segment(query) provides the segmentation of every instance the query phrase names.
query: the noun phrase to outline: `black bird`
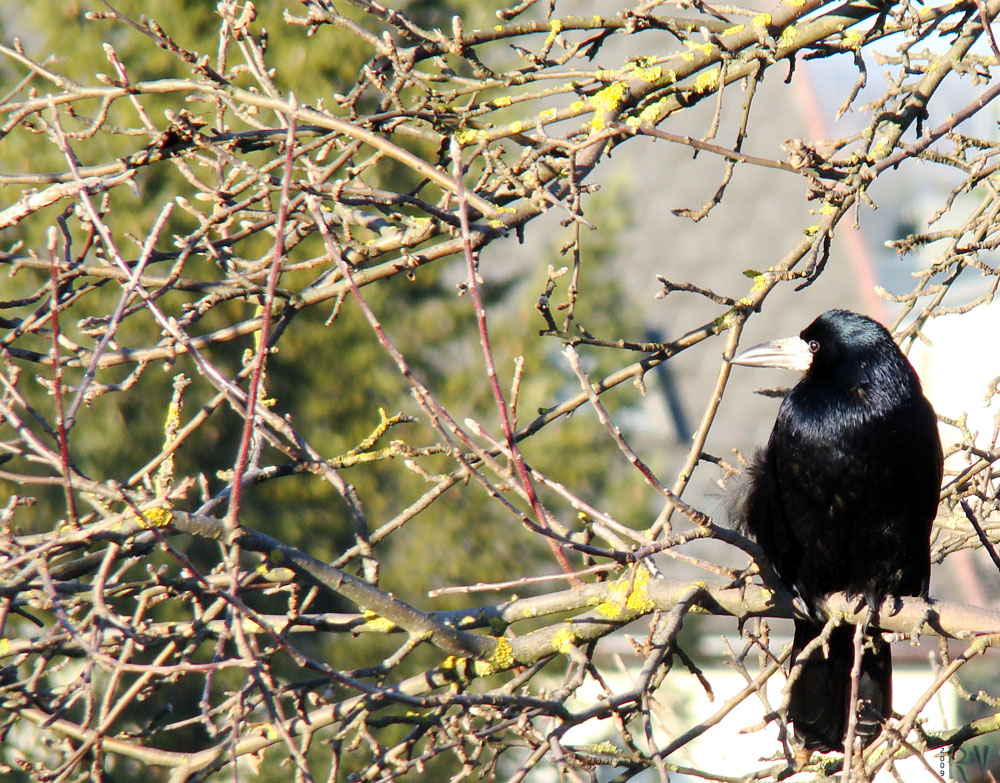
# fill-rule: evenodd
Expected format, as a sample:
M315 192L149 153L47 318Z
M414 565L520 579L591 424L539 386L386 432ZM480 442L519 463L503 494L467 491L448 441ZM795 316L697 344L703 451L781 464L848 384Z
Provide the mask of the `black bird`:
M783 399L767 447L755 457L742 507L743 523L771 561L780 580L802 600L811 619L794 621L793 662L821 630L824 622L820 604L827 595L840 590L863 599L874 611L888 595L926 596L930 573L929 537L938 502L943 460L935 414L911 365L882 324L847 310L831 310L818 317L796 337L754 346L731 360L735 364L793 369L805 374ZM826 658L820 646L806 661L792 687L788 711L797 737L807 750L843 750L849 708L850 674L853 662L853 627L844 625L834 629ZM856 733L867 746L891 711L891 659L889 646L876 637L866 644L862 660Z

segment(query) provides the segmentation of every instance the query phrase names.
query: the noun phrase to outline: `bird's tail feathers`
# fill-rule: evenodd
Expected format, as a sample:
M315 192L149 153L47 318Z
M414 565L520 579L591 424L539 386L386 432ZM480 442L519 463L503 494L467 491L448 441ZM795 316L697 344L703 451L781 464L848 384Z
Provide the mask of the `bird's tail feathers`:
M788 715L794 726L796 737L807 749L842 751L847 726L850 697L854 626L847 625L834 628L829 640L829 655L824 657L823 647L816 648L805 662L792 686ZM889 645L879 642L877 649L865 648L862 656L856 734L866 746L879 734L883 720L891 713L891 656ZM792 661L797 661L803 649L820 634L821 628L812 622L796 619Z

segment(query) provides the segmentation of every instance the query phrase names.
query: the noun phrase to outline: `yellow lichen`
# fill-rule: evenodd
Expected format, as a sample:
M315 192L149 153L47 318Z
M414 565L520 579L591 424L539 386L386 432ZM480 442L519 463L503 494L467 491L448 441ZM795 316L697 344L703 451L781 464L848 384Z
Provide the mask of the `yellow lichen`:
M720 72L718 68L713 68L700 74L695 81L694 87L695 91L700 93L714 90L718 85Z
M626 123L633 126L643 124L647 124L651 125L656 123L667 101L667 98L663 98L645 107L640 113L637 118L629 118Z
M797 35L797 28L793 25L787 25L782 32L778 42L779 47L792 46Z
M871 158L874 160L878 160L886 156L890 152L892 145L887 136L883 136L878 138L871 151Z
M580 100L576 100L570 104L570 110L575 114L581 113L586 110L586 105L584 101Z
M548 108L540 112L539 117L542 122L545 123L553 121L557 117L557 113L556 109L552 108Z
M179 402L171 402L168 406L167 416L165 422L164 429L168 432L175 432L179 425L180 421L180 415L182 407Z
M661 78L663 71L662 66L644 66L640 67L640 63L646 63L645 59L631 63L625 70L625 75L643 80L648 83L652 83Z
M503 107L510 106L512 102L512 98L509 96L502 96L493 100L492 102L495 107Z
M627 573L620 578L608 584L607 589L607 599L597 607L597 611L603 614L611 619L621 614L623 609L635 613L644 613L652 610L656 606L648 594L648 586L650 579L650 573L646 568L639 566L632 572Z
M495 25L493 29L497 32L503 32L504 28L502 25Z
M707 56L711 56L713 49L713 45L707 42L701 43L696 43L685 39L684 44L691 50L698 51Z
M569 628L561 628L554 635L552 641L552 645L555 650L563 654L568 654L575 647L576 637L574 633Z
M813 224L803 229L803 233L807 236L812 236L819 232L820 228L819 224Z
M745 24L738 24L727 28L723 31L722 35L726 35L735 34L741 32L745 29Z
M620 105L628 94L628 85L623 82L614 82L589 98L590 104L596 111L595 117L588 124L595 130L602 130L606 127L607 116L615 111Z
M182 373L175 378L173 396L168 406L166 418L164 424L164 448L167 452L167 455L158 467L153 479L154 489L158 495L167 495L173 481L175 466L175 453L171 445L180 427L183 404L182 393L188 382Z
M550 47L555 40L556 36L562 31L564 26L562 20L558 19L552 19L550 23L550 32L545 41L543 46L546 48Z
M853 49L859 49L864 40L864 33L858 30L850 30L843 36L843 44L847 47Z
M519 133L523 130L523 126L521 121L516 121L509 124L508 128L511 133Z
M648 612L655 608L655 602L649 597L648 589L651 573L645 568L640 566L635 569L631 582L631 591L625 603L626 609L633 612L642 613Z
M620 749L612 743L608 741L604 741L593 745L590 749L591 752L600 754L621 755L621 749Z
M474 142L475 142L480 133L483 132L473 129L463 128L456 131L454 135L456 140L460 145L465 146Z
M605 601L596 605L596 611L608 619L614 619L620 616L622 612L622 605L614 601Z
M501 671L509 669L515 665L516 661L511 643L506 638L500 637L492 637L496 643L496 647L493 653L487 662L492 666L494 671Z
M602 26L604 23L604 19L602 16L594 14L592 20L595 25Z
M377 613L371 610L363 610L362 615L366 620L365 627L372 631L386 633L391 631L397 626L394 622L377 614Z
M769 13L761 13L753 17L752 24L755 27L766 28L772 23L772 17Z
M473 670L476 676L481 677L485 677L495 673L492 664L486 661L476 660L473 664Z
M595 109L605 111L614 111L625 97L628 91L627 85L623 82L619 81L611 84L599 91L589 99L591 104Z
M166 526L170 524L173 517L172 513L168 507L155 507L142 510L142 515L136 519L141 528L153 527L157 528Z

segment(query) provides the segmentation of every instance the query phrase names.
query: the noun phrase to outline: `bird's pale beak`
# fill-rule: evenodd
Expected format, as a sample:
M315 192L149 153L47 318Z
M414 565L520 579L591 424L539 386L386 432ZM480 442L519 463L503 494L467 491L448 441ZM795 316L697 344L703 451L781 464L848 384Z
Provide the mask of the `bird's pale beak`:
M748 366L789 369L804 372L808 370L812 363L813 355L807 342L798 337L791 337L772 341L753 346L740 353L731 360L732 364Z

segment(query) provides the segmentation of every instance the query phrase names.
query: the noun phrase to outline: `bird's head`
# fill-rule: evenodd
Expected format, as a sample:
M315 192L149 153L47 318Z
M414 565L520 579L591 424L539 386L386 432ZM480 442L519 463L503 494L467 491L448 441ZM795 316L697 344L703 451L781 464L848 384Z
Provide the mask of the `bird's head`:
M839 381L847 386L862 383L880 385L880 381L892 379L898 384L900 378L916 382L915 373L885 327L870 318L850 311L837 309L825 312L817 318L796 337L786 338L756 345L742 352L732 359L730 363L748 366L790 369L805 373L808 378Z

